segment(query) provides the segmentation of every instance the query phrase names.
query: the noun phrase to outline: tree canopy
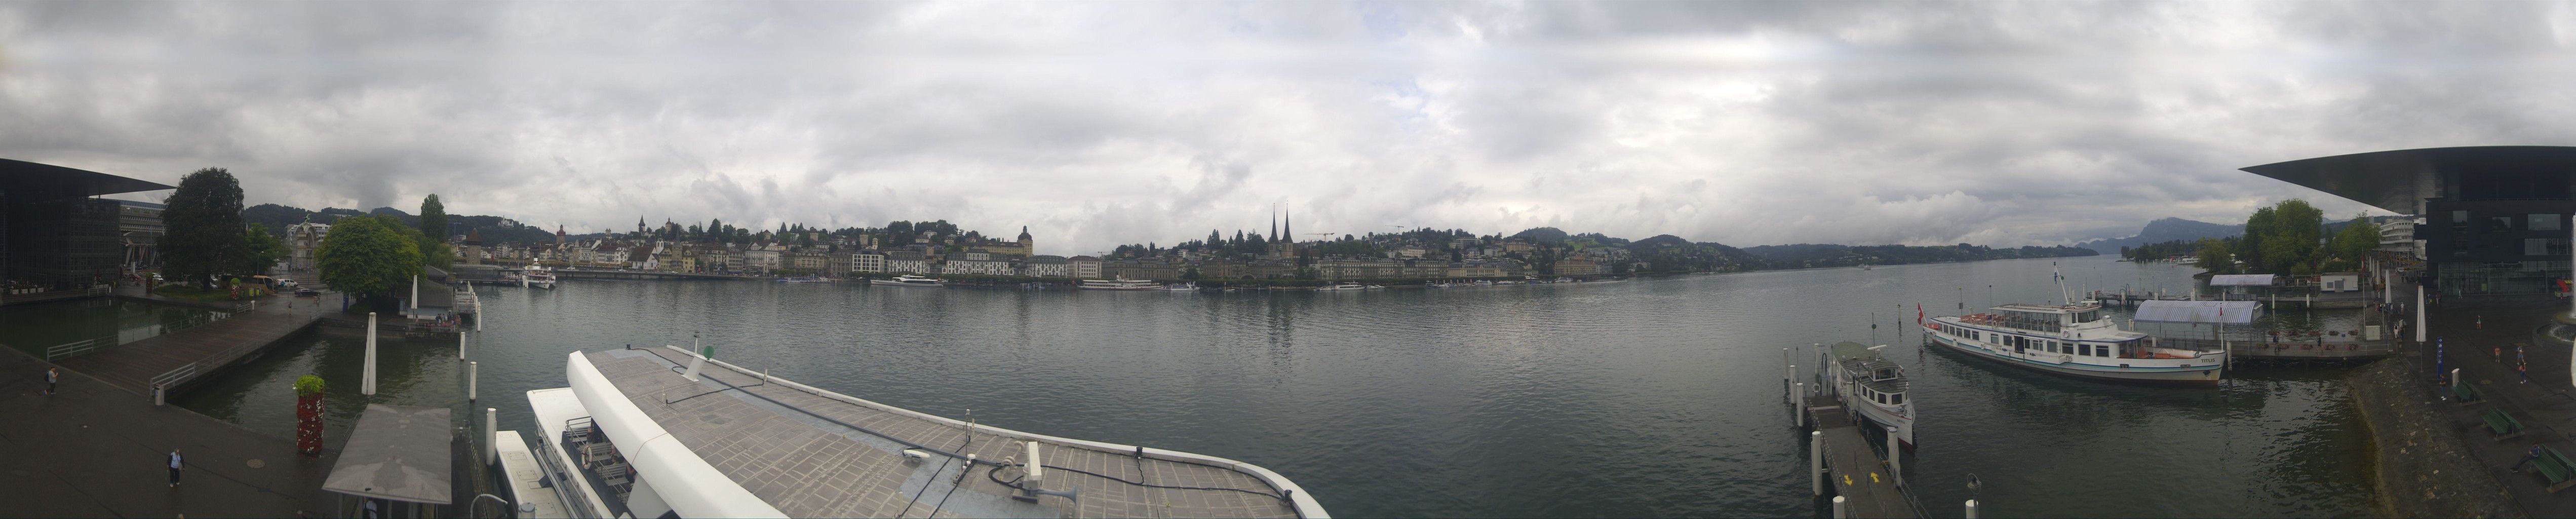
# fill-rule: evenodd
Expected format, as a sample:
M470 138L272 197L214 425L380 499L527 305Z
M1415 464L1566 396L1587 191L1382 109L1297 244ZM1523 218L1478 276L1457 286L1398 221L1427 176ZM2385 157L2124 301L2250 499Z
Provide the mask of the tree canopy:
M165 232L159 243L164 252L164 269L177 279L211 289L210 276L243 267L248 258L242 213L244 196L237 179L223 168L203 168L183 177L176 189L164 202L167 207L163 213Z
M264 224L250 224L244 233L245 239L244 267L240 270L244 272L267 273L267 269L285 257L289 253L288 248L276 235L271 233Z
M412 276L421 274L424 263L418 242L411 237L417 233L393 218L374 216L353 216L340 219L322 241L316 253L322 281L335 289L368 298L383 298L409 288Z
M444 242L449 233L448 216L437 194L430 194L425 197L420 207L418 229L434 241Z

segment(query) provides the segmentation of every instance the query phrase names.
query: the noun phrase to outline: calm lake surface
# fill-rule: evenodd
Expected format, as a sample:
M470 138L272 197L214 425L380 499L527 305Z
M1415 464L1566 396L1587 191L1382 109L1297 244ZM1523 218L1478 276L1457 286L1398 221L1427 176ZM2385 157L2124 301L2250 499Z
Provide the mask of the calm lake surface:
M1908 367L1922 419L1906 471L1932 514L1956 516L1971 472L1983 480L1984 516L2350 516L2371 514L2364 433L2334 369L2246 370L2218 389L2150 388L2060 379L1925 349L1911 327L1917 302L1936 316L2003 303L2056 301L2047 259L1713 275L1606 283L1357 292L1224 294L940 289L713 281L567 281L556 291L481 287L490 322L471 338L482 406L498 408L504 429L533 430L522 391L562 386L567 352L705 340L721 359L879 402L1031 432L1182 450L1258 463L1298 481L1334 514L1346 516L1815 516L1807 489L1805 446L1782 399L1782 348L1847 340L1890 344L1888 356ZM332 380L333 444L369 398L356 394L359 349L353 336L304 336L178 403L284 437L291 431L291 379L310 372ZM371 401L468 409L453 344L385 342L384 390ZM2062 259L2071 288L2189 288L2188 267L2121 263L2097 257ZM2283 327L2340 326L2348 317L2293 314L2272 319Z

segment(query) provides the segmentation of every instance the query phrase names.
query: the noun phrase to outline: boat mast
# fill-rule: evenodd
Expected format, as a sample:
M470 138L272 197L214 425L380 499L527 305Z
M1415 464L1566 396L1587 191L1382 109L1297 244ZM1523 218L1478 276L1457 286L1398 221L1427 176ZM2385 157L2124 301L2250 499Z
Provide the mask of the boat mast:
M2052 269L2054 281L2061 292L2062 304L2067 305L2072 305L2071 294L2067 293L2062 273L2062 269L2057 262L2052 262Z

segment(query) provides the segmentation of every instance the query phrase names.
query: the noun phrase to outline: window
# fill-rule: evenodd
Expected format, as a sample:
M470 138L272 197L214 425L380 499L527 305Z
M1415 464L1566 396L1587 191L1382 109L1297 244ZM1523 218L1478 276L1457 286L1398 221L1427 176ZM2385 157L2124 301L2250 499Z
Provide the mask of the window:
M2457 224L2466 224L2469 220L2469 212L2465 210L2456 210L2452 212L2452 223Z
M1899 405L1903 404L1903 394L1891 394L1889 404L1894 405Z
M2562 230L2560 214L2528 214L2526 229L2533 231L2551 231Z
M2489 218L2485 232L2508 232L2513 230L2514 217L2497 216Z

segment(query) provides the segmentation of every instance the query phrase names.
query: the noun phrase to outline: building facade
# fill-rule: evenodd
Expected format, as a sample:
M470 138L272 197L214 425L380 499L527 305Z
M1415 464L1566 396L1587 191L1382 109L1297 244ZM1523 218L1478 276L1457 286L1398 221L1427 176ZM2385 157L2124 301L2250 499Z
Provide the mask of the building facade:
M2419 216L2409 236L2419 247L2425 270L2415 274L2444 296L2538 295L2552 293L2555 281L2569 275L2571 214L2576 214L2576 146L2484 146L2384 151L2299 160L2248 167L2244 171L2316 189L2392 212Z

